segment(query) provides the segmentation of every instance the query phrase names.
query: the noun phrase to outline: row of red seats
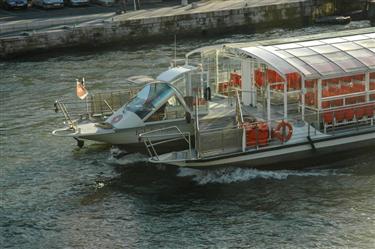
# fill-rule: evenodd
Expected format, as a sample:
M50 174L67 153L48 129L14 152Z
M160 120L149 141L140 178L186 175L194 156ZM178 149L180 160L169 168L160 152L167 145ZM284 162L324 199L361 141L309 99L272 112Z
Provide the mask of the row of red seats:
M328 89L324 89L322 92L322 97L329 97L349 94L352 93L360 92L364 92L365 90L365 86L361 84L353 84L353 86L342 86L341 88L335 87L329 87ZM336 99L338 100L327 101L323 101L322 103L322 107L325 108L337 106L342 106L343 104L343 99ZM305 95L305 103L308 105L315 105L316 101L316 96L314 92L307 92ZM354 97L346 98L346 104L352 104L365 102L365 96L356 96L358 97Z
M284 82L284 79L275 71L267 68L266 75L259 69L258 69L256 70L255 71L255 81L258 86L261 87L264 85L265 79L264 81L264 76L266 76L269 83L279 83ZM297 73L290 73L292 74L287 74L287 82L288 88L296 89L300 89L301 87L301 78L299 74ZM274 89L279 90L284 90L284 85L282 84L278 84L280 85L274 85L270 88Z
M363 74L360 75L348 76L337 78L336 78L325 80L322 81L322 85L325 86L331 84L339 84L345 82L343 83L348 83L353 82L353 83L357 81L361 81L361 82L365 81L365 75Z
M368 117L370 118L374 116L375 105L369 105L371 106L358 107L353 109L353 108L350 109L338 110L326 112L323 115L323 121L328 124L334 123L333 122L334 118L337 122L341 122L345 120L350 121L354 119L355 116L358 121L364 117Z

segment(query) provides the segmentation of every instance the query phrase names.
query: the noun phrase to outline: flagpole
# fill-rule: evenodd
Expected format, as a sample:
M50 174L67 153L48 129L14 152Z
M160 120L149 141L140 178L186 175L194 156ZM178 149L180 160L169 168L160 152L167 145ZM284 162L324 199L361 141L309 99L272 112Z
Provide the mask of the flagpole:
M87 112L89 115L90 117L89 111L88 96L89 95L88 91L87 91L87 95L85 99L86 103L86 108ZM85 88L87 90L85 83L85 80L83 76L82 81L83 85Z

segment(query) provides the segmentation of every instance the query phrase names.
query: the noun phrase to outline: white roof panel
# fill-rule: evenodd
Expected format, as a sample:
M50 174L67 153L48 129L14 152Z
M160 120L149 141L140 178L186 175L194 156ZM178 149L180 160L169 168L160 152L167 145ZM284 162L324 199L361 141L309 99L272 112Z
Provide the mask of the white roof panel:
M347 41L342 38L330 38L332 39L328 39L320 40L323 42L329 44L333 44Z
M308 48L298 48L294 49L289 49L285 51L297 57L313 55L317 54L316 52Z
M192 66L187 67L184 66L180 67L175 67L161 73L156 79L161 81L168 82L170 83L179 77L186 73L196 69L195 67L190 67Z
M320 45L322 46L316 46L310 48L318 53L321 54L336 52L340 51L339 49L331 45Z
M282 44L270 46L256 46L252 47L236 48L251 57L259 59L272 67L283 75L294 72L298 72L308 79L326 77L348 73L369 71L375 69L375 33L370 33L366 34L352 36L295 43Z
M361 46L368 48L375 48L375 38L371 39L364 40L358 41L355 42Z
M336 47L339 49L344 51L353 50L361 49L363 47L353 42L346 42L344 43L340 43L332 45Z
M373 54L374 51L370 51L367 49L361 49L357 50L347 51L349 52L347 53L354 57L358 60L363 64L370 68L375 68L375 57Z
M271 66L282 74L287 74L292 73L296 71L294 67L292 66L285 60L273 53L262 48L262 46L257 46L259 47L255 47L243 48L242 50L250 54L254 57L262 60Z
M364 35L355 35L353 36L349 36L345 37L345 40L351 41L355 41L367 39L369 38Z

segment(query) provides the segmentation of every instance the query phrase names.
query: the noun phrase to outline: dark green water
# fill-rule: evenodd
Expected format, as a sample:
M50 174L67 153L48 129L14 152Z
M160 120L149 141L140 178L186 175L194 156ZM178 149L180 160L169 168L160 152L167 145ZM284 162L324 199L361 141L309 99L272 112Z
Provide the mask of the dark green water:
M62 125L61 115L53 113L53 102L59 96L74 98L75 78L85 76L89 87L96 90L117 89L121 87L124 78L133 75L144 74L154 76L166 68L173 57L174 49L172 44L152 44L130 48L114 48L97 51L76 51L69 53L57 53L20 60L0 62L1 115L0 120L1 137L0 220L0 248L375 248L375 155L369 154L333 165L334 169L318 169L311 171L292 171L270 172L230 168L206 171L188 170L177 171L149 165L143 161L141 155L132 155L118 159L112 158L116 149L90 142L81 150L76 149L74 140L52 137L51 130ZM297 30L273 30L262 34L250 35L236 35L208 40L179 41L177 49L180 56L194 48L215 43L234 42L312 34L340 29L349 29L369 26L368 22L354 22L348 26L311 27Z

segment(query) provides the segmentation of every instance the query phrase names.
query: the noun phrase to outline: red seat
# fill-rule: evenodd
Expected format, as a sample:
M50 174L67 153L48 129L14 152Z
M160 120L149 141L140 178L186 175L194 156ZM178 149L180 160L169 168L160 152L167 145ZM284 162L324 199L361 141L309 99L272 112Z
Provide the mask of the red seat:
M334 111L334 115L337 122L341 122L344 121L345 117L345 111L343 110L336 110L338 111Z
M333 117L333 112L325 112L324 114L323 112L323 117L324 123L330 124L333 123L333 119L334 115Z
M367 106L363 109L365 109L365 116L369 117L373 117L374 115L374 106Z
M357 119L362 119L365 114L365 109L362 107L357 108L355 110L355 114Z
M349 121L350 119L351 121L354 117L354 115L355 113L353 109L349 109L345 110L345 119Z

